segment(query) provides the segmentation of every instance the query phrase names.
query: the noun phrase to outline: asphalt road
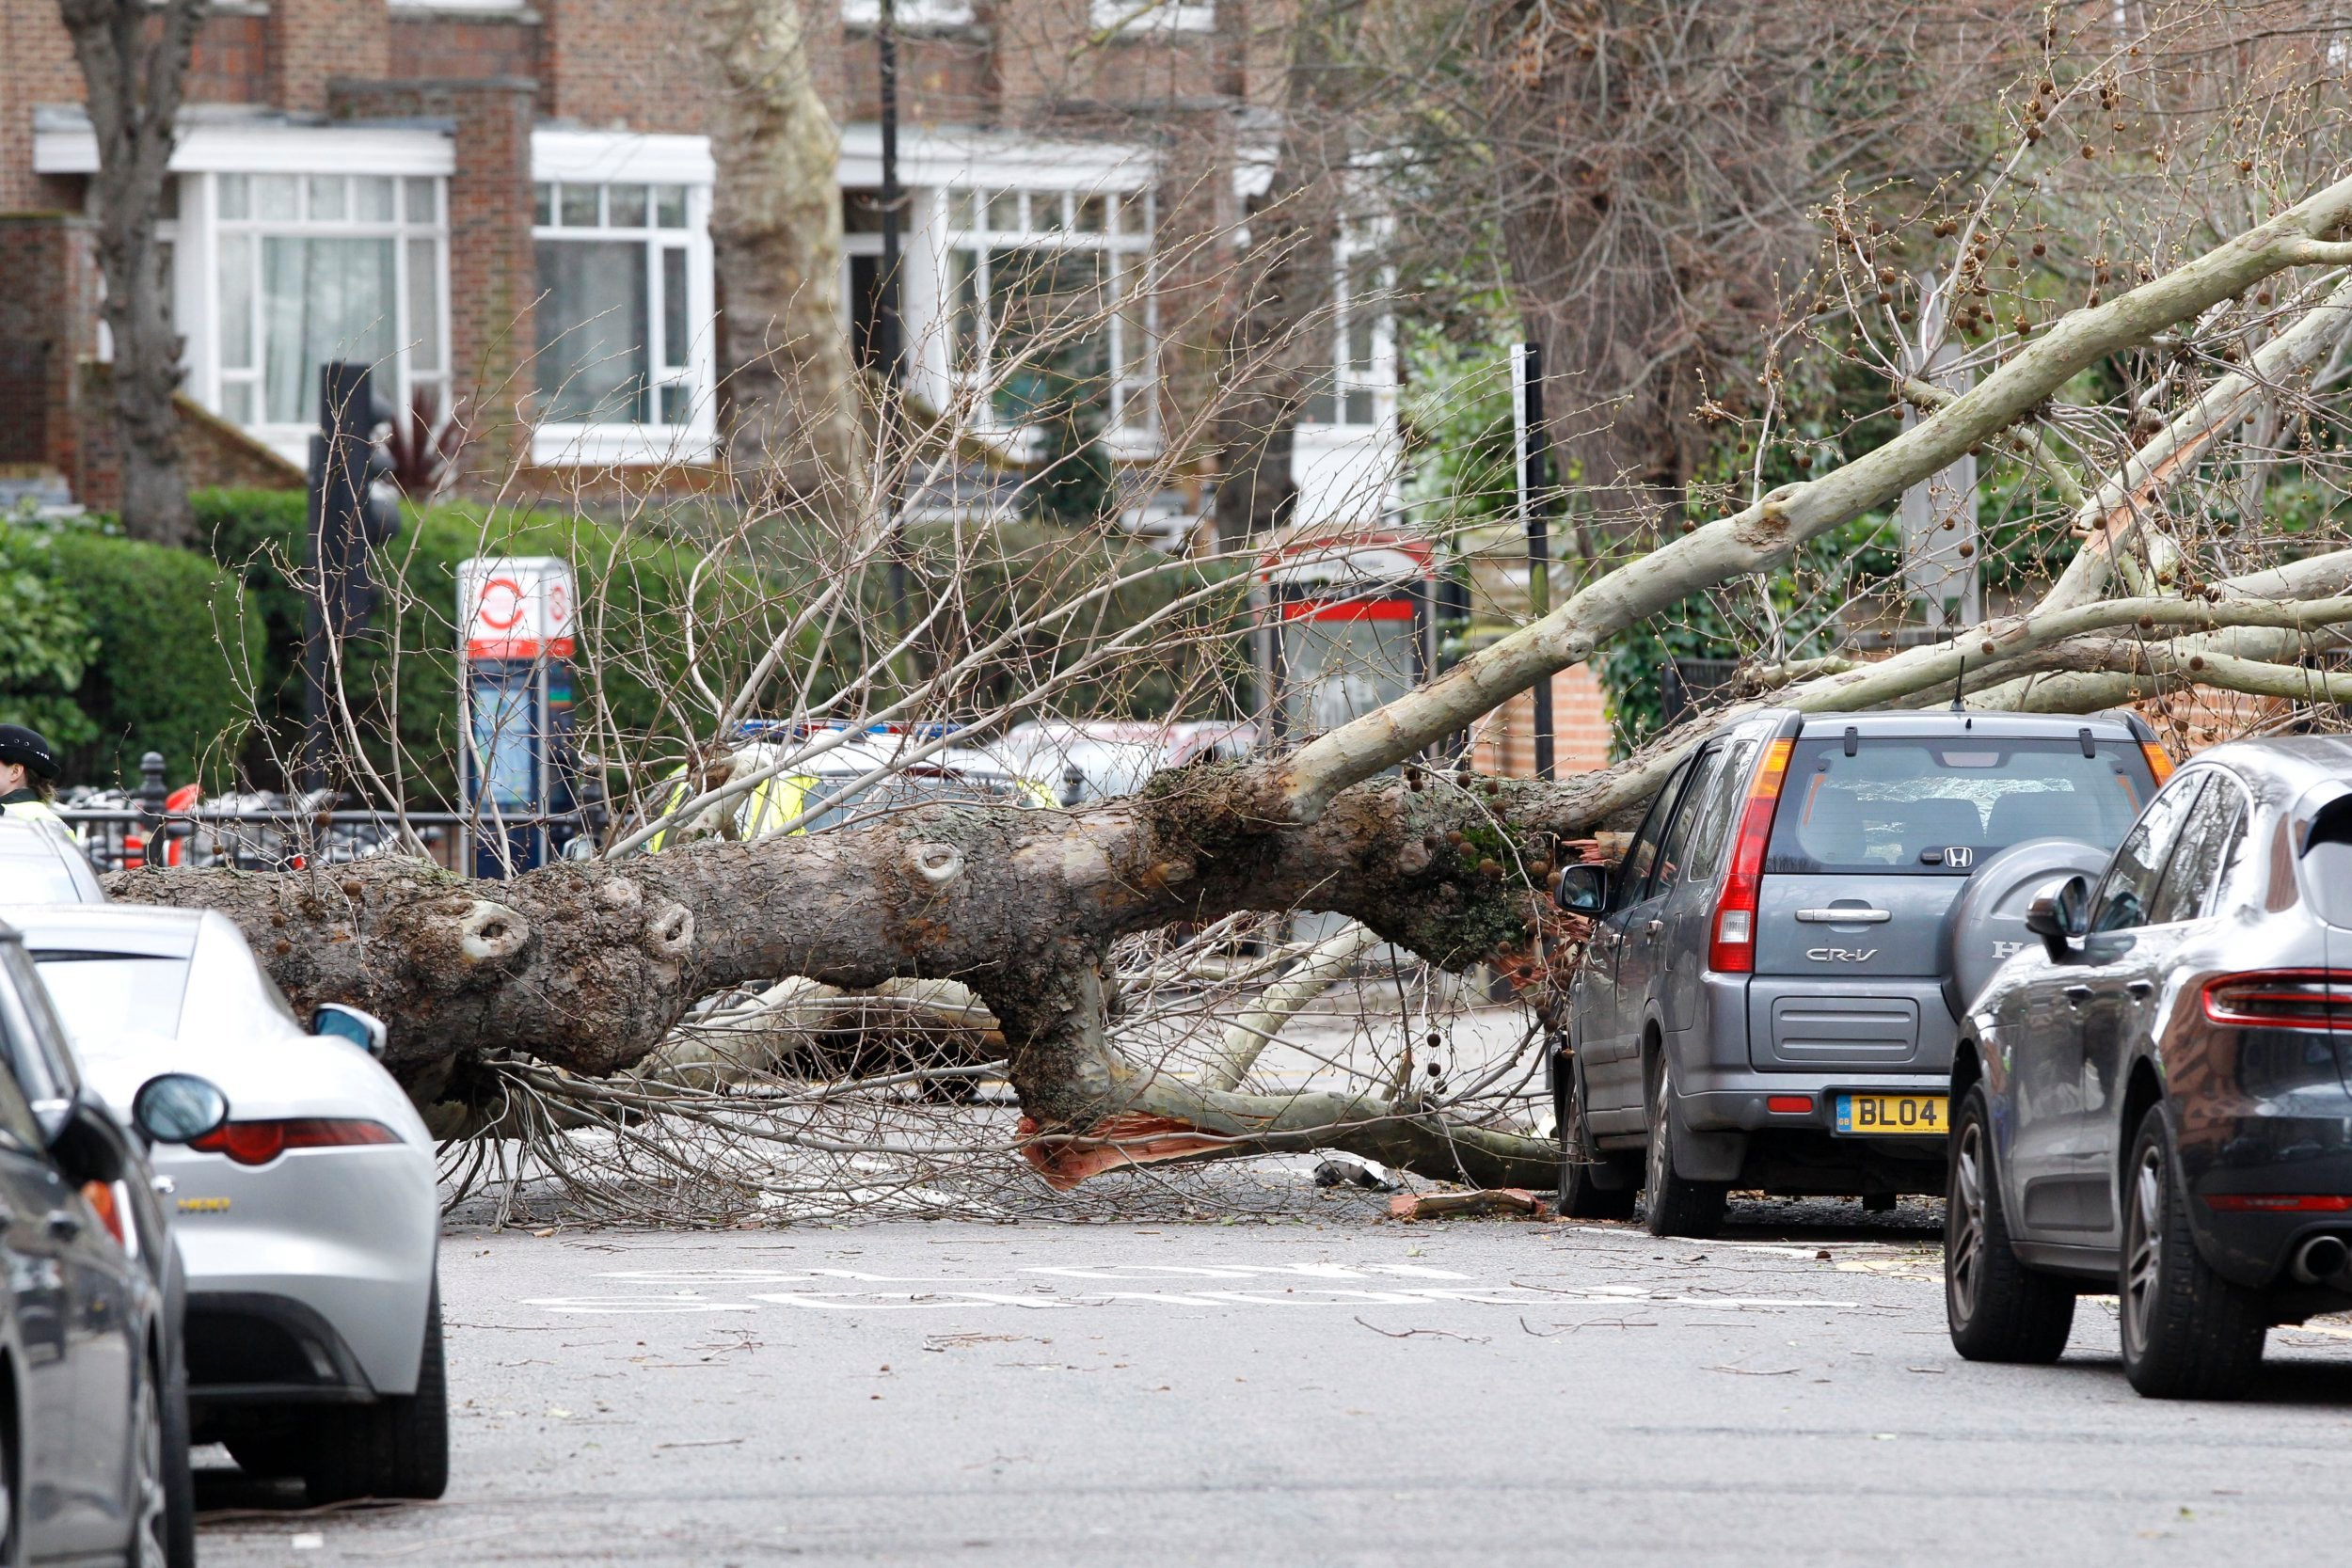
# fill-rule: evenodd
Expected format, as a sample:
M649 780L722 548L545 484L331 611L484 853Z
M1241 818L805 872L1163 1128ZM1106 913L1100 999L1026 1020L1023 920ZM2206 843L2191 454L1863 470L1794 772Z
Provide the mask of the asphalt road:
M2117 1370L2112 1306L2085 1301L2068 1358L2055 1370L1972 1367L1953 1355L1943 1330L1932 1208L1911 1205L1883 1225L1759 1204L1730 1240L1660 1243L1632 1228L1507 1222L1205 1224L1087 1225L926 1223L708 1234L451 1232L442 1259L455 1415L453 1490L440 1505L314 1513L225 1469L199 1477L206 1565L361 1563L1510 1564L1564 1560L1824 1564L2319 1561L2338 1559L2352 1527L2344 1470L2352 1435L2352 1324L2274 1331L2261 1397L2237 1405L2163 1405L2135 1397Z

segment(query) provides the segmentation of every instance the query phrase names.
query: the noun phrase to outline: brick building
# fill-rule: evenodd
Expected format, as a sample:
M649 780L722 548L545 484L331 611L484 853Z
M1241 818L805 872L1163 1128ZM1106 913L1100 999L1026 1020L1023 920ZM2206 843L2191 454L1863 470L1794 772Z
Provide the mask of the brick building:
M479 484L525 469L549 481L706 463L717 448L730 339L709 232L713 201L726 187L708 133L715 81L696 0L215 0L198 43L167 201L171 288L200 478L218 450L249 462L256 443L298 462L315 412L316 364L334 356L370 359L398 405L461 410L473 439L462 462ZM1263 188L1272 142L1267 117L1284 65L1279 0L899 0L907 347L913 390L935 407L981 382L1019 339L1023 304L1041 287L1100 301L1103 325L1089 338L1106 447L1130 465L1158 457L1194 427L1219 277L1252 188ZM0 303L0 463L55 468L101 506L109 499L81 410L77 367L103 354L86 187L97 155L69 41L48 0L0 7L0 266L12 284ZM1397 443L1393 356L1386 321L1342 306L1331 325L1332 368L1296 444L1301 517L1358 522L1391 506ZM841 130L847 330L864 347L881 252L874 0L806 0L814 73ZM1030 453L1021 387L977 400L975 435L1011 464Z

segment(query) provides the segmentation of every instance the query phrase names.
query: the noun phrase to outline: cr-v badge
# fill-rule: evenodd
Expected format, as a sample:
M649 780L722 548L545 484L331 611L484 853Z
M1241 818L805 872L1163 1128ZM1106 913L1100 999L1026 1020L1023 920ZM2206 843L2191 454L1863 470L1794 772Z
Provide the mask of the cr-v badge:
M1807 958L1816 961L1866 962L1874 956L1877 949L1851 949L1834 947L1818 947L1805 950Z

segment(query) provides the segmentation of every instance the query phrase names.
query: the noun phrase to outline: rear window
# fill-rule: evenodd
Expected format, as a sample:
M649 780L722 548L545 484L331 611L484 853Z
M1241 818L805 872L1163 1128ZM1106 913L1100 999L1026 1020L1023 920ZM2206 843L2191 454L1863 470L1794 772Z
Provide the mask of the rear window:
M190 963L185 958L68 950L33 953L49 994L78 1053L96 1059L115 1054L116 1042L126 1031L176 1037Z
M2029 839L2056 836L2077 839L2108 850L2122 840L2154 787L2140 749L2125 741L2094 742L2089 756L2078 740L1961 736L1949 738L1857 737L1851 756L1843 735L1801 738L1794 750L1773 825L1766 866L1767 873L1908 873L1963 876L1996 850Z
M14 854L0 856L0 903L79 903L85 901L84 890L69 866L56 856L44 854Z

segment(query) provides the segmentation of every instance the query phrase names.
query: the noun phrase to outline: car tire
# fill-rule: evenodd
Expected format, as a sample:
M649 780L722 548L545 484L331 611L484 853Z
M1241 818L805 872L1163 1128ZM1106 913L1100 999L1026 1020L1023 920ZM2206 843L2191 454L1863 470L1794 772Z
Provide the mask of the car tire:
M169 1568L196 1568L194 1481L190 1459L191 1431L185 1362L174 1356L174 1365L162 1388L163 1453L165 1494L163 1556Z
M9 1411L0 1407L0 1568L18 1568L22 1560L18 1469L21 1449Z
M2058 1361L2069 1341L2077 1297L2070 1284L2029 1269L2016 1257L2007 1227L2005 1203L1994 1169L1989 1101L1980 1083L1963 1096L1951 1130L1944 1248L1947 1326L1954 1348L1964 1358L1978 1362L2046 1364Z
M2169 1123L2158 1103L2143 1117L2123 1176L2123 1248L2118 1273L2118 1304L2124 1371L2134 1389L2150 1398L2211 1400L2235 1398L2246 1390L2262 1360L2267 1326L2258 1293L2232 1283L2210 1268L2197 1247L2188 1219L2187 1197L2178 1175Z
M1638 1162L1585 1145L1586 1160L1574 1159L1573 1149L1582 1139L1573 1135L1585 1125L1584 1089L1571 1056L1555 1068L1553 1093L1555 1134L1561 1148L1557 1211L1564 1219L1626 1220L1634 1215L1642 1178ZM1594 1178L1604 1172L1613 1178L1612 1186L1600 1186Z
M1660 1237L1711 1238L1719 1233L1724 1223L1729 1189L1728 1182L1696 1181L1678 1176L1675 1167L1671 1075L1661 1059L1652 1072L1651 1114L1644 1180L1644 1216L1648 1233Z
M437 1283L430 1299L417 1387L413 1394L383 1397L371 1405L325 1412L310 1431L302 1473L313 1505L362 1497L437 1499L446 1491L448 1476L448 1418L444 1345Z

